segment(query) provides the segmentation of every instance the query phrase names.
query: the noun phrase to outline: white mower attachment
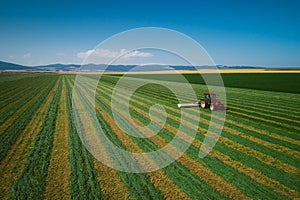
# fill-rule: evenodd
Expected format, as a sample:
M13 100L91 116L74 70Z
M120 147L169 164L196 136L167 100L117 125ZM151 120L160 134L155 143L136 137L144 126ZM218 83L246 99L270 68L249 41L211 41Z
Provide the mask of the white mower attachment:
M190 104L178 104L178 107L181 108L188 108L195 107L199 107L199 104L197 103L192 103Z

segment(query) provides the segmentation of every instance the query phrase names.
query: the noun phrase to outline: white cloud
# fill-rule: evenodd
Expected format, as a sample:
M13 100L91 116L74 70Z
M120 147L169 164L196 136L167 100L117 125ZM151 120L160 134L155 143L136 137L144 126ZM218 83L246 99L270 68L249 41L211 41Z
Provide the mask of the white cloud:
M26 59L31 58L31 53L27 53L23 55L23 58Z
M94 58L116 58L118 57L127 58L136 57L134 58L141 57L149 57L153 56L151 53L143 52L137 50L131 51L125 50L127 49L122 49L119 51L113 51L106 49L93 49L95 50L90 50L83 52L79 52L77 55L78 58L83 59L87 57L88 56Z

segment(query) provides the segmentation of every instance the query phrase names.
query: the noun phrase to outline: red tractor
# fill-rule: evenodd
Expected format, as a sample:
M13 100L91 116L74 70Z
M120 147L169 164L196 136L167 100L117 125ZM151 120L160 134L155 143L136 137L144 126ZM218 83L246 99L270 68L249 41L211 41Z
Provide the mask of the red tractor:
M200 100L195 103L187 104L178 104L178 107L181 108L186 108L197 107L201 106L201 108L210 108L210 110L224 110L226 109L224 105L218 100L216 98L216 94L214 93L204 93L204 98Z
M199 101L198 100L198 104L202 107L200 108L210 108L210 110L225 110L225 106L218 100L217 101L216 94L214 93L204 93L204 98Z

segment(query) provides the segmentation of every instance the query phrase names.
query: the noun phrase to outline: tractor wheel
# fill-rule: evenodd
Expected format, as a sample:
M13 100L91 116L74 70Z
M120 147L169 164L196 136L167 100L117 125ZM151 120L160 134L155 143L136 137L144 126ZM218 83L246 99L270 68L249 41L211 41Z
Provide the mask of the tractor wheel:
M213 111L215 110L215 108L213 104L210 105L210 110Z
M206 105L205 101L201 101L200 104L202 109L203 107L203 110L206 106Z

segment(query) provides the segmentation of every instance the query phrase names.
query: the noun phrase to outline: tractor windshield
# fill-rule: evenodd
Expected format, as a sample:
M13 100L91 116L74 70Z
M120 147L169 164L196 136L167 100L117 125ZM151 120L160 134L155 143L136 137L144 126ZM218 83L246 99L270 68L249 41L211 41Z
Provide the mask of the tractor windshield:
M210 97L210 99L216 99L216 95L215 94L211 94Z

